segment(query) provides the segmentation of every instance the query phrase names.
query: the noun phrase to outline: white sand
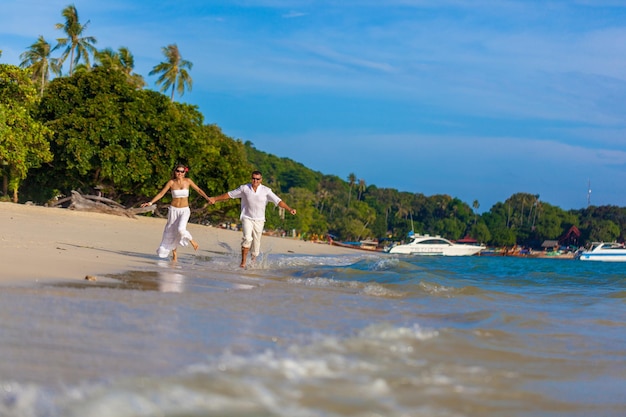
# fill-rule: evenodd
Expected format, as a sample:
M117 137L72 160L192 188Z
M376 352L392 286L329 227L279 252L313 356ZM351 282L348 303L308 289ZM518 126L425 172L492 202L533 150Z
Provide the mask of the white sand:
M84 280L87 275L95 276L122 272L144 268L148 263L157 261L156 250L161 240L165 219L154 218L141 215L134 218L98 213L82 212L59 208L51 208L2 202L0 206L0 251L1 255L0 284L32 284L45 280L71 279ZM262 249L270 245L273 254L305 254L312 255L335 254L355 254L355 250L293 239L263 236ZM225 242L232 248L239 248L242 233L213 227L189 224L188 229L200 247L196 254L201 255L226 251L218 242ZM189 246L178 250L180 255L195 252Z

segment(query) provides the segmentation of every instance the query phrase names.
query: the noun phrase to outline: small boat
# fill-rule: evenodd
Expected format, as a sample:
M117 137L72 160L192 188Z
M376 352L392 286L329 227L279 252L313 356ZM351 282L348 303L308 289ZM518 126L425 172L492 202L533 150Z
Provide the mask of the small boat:
M394 254L418 255L441 256L472 256L487 248L485 246L479 245L457 244L439 236L419 235L414 234L410 236L411 242L394 246L389 249L387 253Z
M601 242L593 242L589 250L584 250L578 253L577 258L584 261L593 261L616 262L626 262L626 246L622 243L613 242L609 243Z
M378 241L369 240L365 240L356 242L339 242L332 239L329 241L331 245L340 247L356 249L370 251L379 251L379 252L383 250L379 245Z
M567 251L562 251L558 250L556 251L540 251L532 252L526 256L531 258L540 259L538 258L547 259L575 259L577 255L575 252Z

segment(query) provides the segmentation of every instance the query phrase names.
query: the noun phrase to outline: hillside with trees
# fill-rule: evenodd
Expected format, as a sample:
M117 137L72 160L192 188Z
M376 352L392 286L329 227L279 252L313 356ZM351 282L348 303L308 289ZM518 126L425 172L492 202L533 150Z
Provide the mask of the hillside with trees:
M575 225L581 233L579 242L624 240L626 225L626 208L605 206L566 211L541 200L539 195L518 192L479 215L479 201L469 204L449 195L426 196L420 193L377 187L351 173L346 179L314 171L291 159L277 157L259 150L252 144L226 136L216 124L206 124L199 107L174 101L175 93L180 96L192 86L191 63L184 60L175 43L163 48L164 62L156 64L149 75L158 76L161 92L146 89L144 77L135 73L132 53L126 47L95 49L96 40L85 33L89 25L80 23L76 9L70 5L62 12L65 22L56 26L67 35L54 48L41 36L23 55L20 67L0 63L0 165L3 182L1 200L45 204L77 190L83 193L101 193L127 207L137 206L149 196L156 194L168 179L175 164L184 163L190 167L189 176L210 195L220 194L248 181L250 170L258 169L264 173L264 182L298 210L298 216L283 216L280 210L269 206L266 228L307 236L332 234L341 240L359 240L370 238L401 240L411 231L443 236L455 240L468 235L491 246L540 246L545 239L557 239ZM239 214L238 202L233 200L216 207L191 194L192 221L206 224L237 223ZM61 73L67 59L70 64L68 74ZM61 55L53 58L52 52L60 49Z

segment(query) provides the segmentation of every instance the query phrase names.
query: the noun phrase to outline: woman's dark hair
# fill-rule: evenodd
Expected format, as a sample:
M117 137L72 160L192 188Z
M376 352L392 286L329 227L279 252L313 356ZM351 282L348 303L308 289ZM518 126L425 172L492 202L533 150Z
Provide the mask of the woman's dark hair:
M176 171L181 168L185 170L185 174L186 173L190 170L189 169L186 165L182 164L177 164L172 171L171 175L171 179L176 179Z

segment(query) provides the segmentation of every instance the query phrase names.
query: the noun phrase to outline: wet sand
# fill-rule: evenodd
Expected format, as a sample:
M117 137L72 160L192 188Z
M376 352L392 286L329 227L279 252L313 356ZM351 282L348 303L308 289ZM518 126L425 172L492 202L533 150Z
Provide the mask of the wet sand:
M0 251L2 259L2 271L0 275L0 284L33 284L47 280L84 280L88 276L118 273L145 268L158 260L156 251L161 239L166 219L141 215L131 218L115 215L3 202L0 206ZM222 243L232 248L239 248L241 232L189 223L188 229L200 247L196 253L191 246L178 248L179 256L197 255L202 256L226 252ZM342 248L290 238L263 236L262 249L269 246L274 254L324 255L329 254L354 254L355 250Z

